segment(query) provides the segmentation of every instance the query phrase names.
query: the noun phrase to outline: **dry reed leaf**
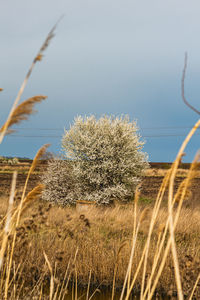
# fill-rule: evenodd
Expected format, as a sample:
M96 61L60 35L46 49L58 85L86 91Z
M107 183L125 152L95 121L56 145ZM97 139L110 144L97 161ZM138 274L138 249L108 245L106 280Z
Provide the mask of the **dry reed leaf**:
M47 97L42 95L38 95L30 98L26 100L16 107L16 108L13 112L9 120L1 127L0 132L6 131L7 134L13 132L13 131L7 130L5 129L11 127L12 125L20 123L23 120L27 120L29 115L30 115L36 112L33 108L35 104L40 102L46 99Z

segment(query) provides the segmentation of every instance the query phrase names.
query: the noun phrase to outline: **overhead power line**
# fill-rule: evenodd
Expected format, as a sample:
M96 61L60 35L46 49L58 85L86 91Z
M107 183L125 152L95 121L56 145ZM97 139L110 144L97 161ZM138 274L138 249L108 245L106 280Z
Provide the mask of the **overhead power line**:
M9 137L17 137L21 138L19 137L28 138L60 138L61 140L62 136L60 135L28 135L14 134L10 134ZM185 136L185 134L160 134L156 135L143 135L142 138L161 138L174 137L178 137ZM196 135L200 135L200 133L198 134Z
M149 127L144 127L138 128L141 130L152 130L169 129L189 129L193 127L193 125L191 126L165 126ZM17 127L18 130L30 130L47 131L64 131L64 129L62 128L29 128L21 127Z

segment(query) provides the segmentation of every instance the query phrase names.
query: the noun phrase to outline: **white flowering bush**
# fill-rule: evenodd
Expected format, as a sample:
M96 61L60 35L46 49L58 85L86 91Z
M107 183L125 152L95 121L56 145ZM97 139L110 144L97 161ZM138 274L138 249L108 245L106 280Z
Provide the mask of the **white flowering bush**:
M74 123L69 130L66 130L62 140L62 149L65 160L53 160L49 165L47 172L44 176L44 182L46 185L46 189L43 195L44 199L65 205L73 204L78 200L83 200L92 201L98 204L110 204L113 200L128 201L132 199L136 187L140 181L141 176L144 170L148 166L146 154L141 151L144 143L140 140L140 136L137 134L138 129L135 122L130 122L128 116L113 118L115 117L103 116L98 120L93 116L83 118L79 116L75 119ZM71 168L67 168L70 163Z
M42 198L45 200L52 202L59 205L71 205L75 204L76 199L75 194L75 190L74 181L72 175L72 169L69 162L68 162L64 160L60 158L62 157L55 157L48 162L48 167L46 171L42 176L41 180L45 184L45 188L42 194Z

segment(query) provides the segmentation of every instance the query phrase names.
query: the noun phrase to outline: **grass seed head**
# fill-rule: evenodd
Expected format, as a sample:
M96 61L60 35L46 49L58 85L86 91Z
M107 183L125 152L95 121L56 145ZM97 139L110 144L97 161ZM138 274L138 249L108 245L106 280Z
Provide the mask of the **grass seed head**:
M37 95L39 96L35 96L28 99L23 102L16 107L8 121L1 127L0 132L4 132L2 131L6 130L6 134L8 134L13 132L16 130L8 130L10 127L19 123L24 120L27 120L29 116L30 115L36 112L33 108L35 104L40 102L46 99L48 97L41 95Z

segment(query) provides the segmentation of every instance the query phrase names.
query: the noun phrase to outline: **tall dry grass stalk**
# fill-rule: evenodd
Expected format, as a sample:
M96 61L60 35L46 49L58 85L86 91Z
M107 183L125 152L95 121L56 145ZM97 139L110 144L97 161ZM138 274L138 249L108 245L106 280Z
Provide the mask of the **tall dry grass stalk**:
M45 258L45 260L47 264L48 268L50 272L51 277L50 284L50 291L49 300L52 300L53 299L54 287L54 280L53 271L51 265L47 256L45 252L43 252L43 254Z
M183 297L182 288L180 275L179 266L176 248L174 233L175 225L174 227L173 210L173 193L175 177L179 162L185 149L191 138L197 129L200 125L200 121L199 119L187 136L182 145L180 149L176 159L172 167L172 172L170 177L169 188L168 202L169 220L169 226L171 245L171 249L174 263L175 271L175 275L178 293L179 300L183 300Z
M16 186L17 172L15 172L14 171L11 185L11 189L10 193L8 209L5 225L4 229L4 233L3 237L2 244L0 252L0 271L2 268L3 264L4 254L6 249L9 233L10 233L11 213L13 205L15 190Z
M191 293L189 298L188 299L188 300L192 300L193 298L194 293L197 286L199 282L200 278L200 272L199 274L194 285Z
M10 257L9 262L8 274L7 275L6 282L9 282L11 266L12 264L14 250L15 246L16 238L16 229L19 224L21 214L23 206L25 199L28 201L28 200L33 199L33 195L35 194L35 196L39 194L37 193L40 193L43 186L36 187L36 189L34 190L25 198L25 194L28 182L29 179L31 174L34 170L38 163L40 158L43 156L46 150L46 149L49 145L48 146L47 144L40 148L35 157L32 163L31 167L27 176L23 191L20 203L17 209L17 214L16 221L13 225L14 229L12 244Z
M178 208L175 214L175 217L173 217L173 209L175 201L177 197L173 195L173 188L175 177L181 157L186 146L197 129L200 125L200 119L194 126L187 136L182 145L180 149L176 159L171 168L166 175L161 186L154 206L152 215L149 227L149 231L148 235L139 264L132 281L130 285L127 285L127 294L125 300L129 299L130 294L133 288L136 279L136 275L140 272L139 271L143 263L143 273L141 286L140 299L152 299L153 295L166 260L168 254L171 247L172 254L175 270L175 275L178 294L178 299L183 299L183 295L178 261L176 250L176 246L175 242L174 233L178 220L183 200L187 189L191 181L194 176L194 171L196 164L196 158L192 165L188 176L182 189L181 200L179 201ZM154 262L152 270L152 274L148 278L146 284L145 282L147 277L146 275L148 255L151 242L151 238L158 214L163 196L168 186L169 186L168 207L168 217L164 226L163 237L159 236L159 240L160 246L157 242L157 250L155 254ZM164 251L158 271L155 278L153 279L155 272L164 243L168 229L170 234L167 245ZM126 275L124 285L121 296L120 300L122 300L127 279L127 273ZM130 275L130 260L127 270ZM132 248L136 247L133 243ZM150 287L152 283L152 287Z
M46 149L49 145L44 145L38 152L35 157L32 164L27 176L20 203L17 208L13 209L13 203L15 191L17 173L14 171L13 176L11 190L9 201L8 210L5 220L6 220L5 225L0 253L0 268L2 276L1 277L1 291L3 286L5 277L4 299L8 299L8 289L11 284L13 279L10 281L11 268L13 264L14 274L18 274L15 270L15 265L13 261L13 257L15 245L16 237L16 228L19 224L20 218L22 212L29 203L37 198L40 194L43 188L43 185L39 185L36 187L25 197L28 182L31 174L34 170L43 154L45 153ZM54 32L58 23L61 18L60 18L50 31L36 56L35 57L21 86L5 123L0 129L0 144L1 144L6 134L13 132L10 128L14 125L18 124L23 120L27 120L29 116L35 112L33 108L35 104L40 102L46 99L46 96L39 95L34 97L30 98L18 105L26 85L34 67L37 62L42 60L43 54L50 42L54 36ZM4 269L2 270L3 266L3 262L8 240L8 236L12 230L13 236L11 248L9 246L8 252L6 256L6 262L4 265ZM14 283L14 289L12 295L16 296L16 288ZM49 267L47 256L44 255L47 262ZM4 90L0 87L0 92ZM52 288L50 292L51 292L50 297L52 294Z
M167 256L171 247L172 251L175 269L175 275L179 299L182 299L182 289L181 285L179 268L178 263L177 254L175 257L174 254L176 251L175 239L173 245L172 243L172 239L174 239L174 233L178 220L184 197L185 191L186 191L191 179L193 178L194 165L196 164L196 157L195 160L190 169L185 186L185 187L182 192L182 196L178 204L178 206L173 222L173 211L172 211L174 203L173 197L170 198L171 194L169 194L168 201L168 205L169 213L168 218L166 222L166 228L171 226L170 225L170 221L172 222L171 227L171 231L169 227L170 235L167 244L167 245L163 254L161 263L158 270L157 274L155 278L149 296L149 300L152 297L163 269L166 261ZM200 124L200 121L198 121L188 135L182 145L178 154L175 162L172 167L173 175L173 181L171 176L170 178L170 184L172 185L174 182L175 177L175 173L178 167L178 163L183 152L187 144L197 128ZM162 247L164 243L164 238L162 241ZM169 193L172 193L172 190L169 190ZM166 236L166 229L164 233Z
M15 100L13 104L6 122L5 122L3 130L0 133L0 144L1 144L6 133L13 115L14 111L15 111L23 93L29 79L34 67L37 62L42 60L43 54L46 49L49 45L50 41L51 41L55 34L54 33L57 26L63 16L56 22L56 23L50 31L41 47L39 51L35 57L30 67L24 80L22 84Z
M115 290L115 285L117 270L118 266L118 262L120 255L121 252L123 248L127 245L127 241L126 241L122 243L119 248L117 252L115 264L114 269L113 280L112 289L112 293L111 300L114 300Z
M165 248L165 252L163 256L163 260L156 278L153 280L157 266L158 266L159 259L161 259L161 255L164 244L168 230L169 222L169 215L165 223L162 223L159 229L159 236L157 244L157 249L154 256L153 264L150 276L149 277L143 297L145 298L150 291L150 288L152 284L154 286L153 291L156 286L156 284L163 269L170 247L170 240L168 240L167 247ZM194 177L194 170L196 169L197 163L199 157L197 154L194 161L191 165L187 178L181 183L181 189L178 189L177 193L175 194L173 204L174 204L178 196L179 198L179 205L177 210L178 214L176 214L175 225L176 228L181 206L184 199L185 193L188 187L191 183L191 181ZM161 238L161 234L162 232L162 236ZM181 190L181 195L180 193Z

